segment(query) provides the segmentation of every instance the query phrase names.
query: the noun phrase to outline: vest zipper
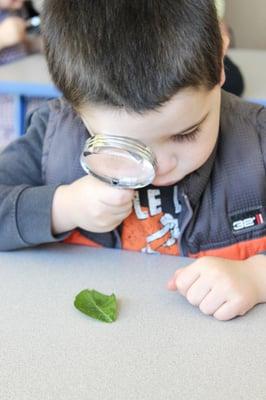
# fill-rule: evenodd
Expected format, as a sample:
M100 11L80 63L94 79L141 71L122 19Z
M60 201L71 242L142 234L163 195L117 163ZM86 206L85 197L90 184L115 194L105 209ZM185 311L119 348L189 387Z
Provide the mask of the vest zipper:
M112 231L113 236L115 241L115 247L113 248L118 249L122 249L121 237L120 236L118 229L114 229L116 230Z
M184 199L185 204L187 208L188 212L185 218L181 228L180 231L180 233L178 241L180 253L180 256L186 257L188 253L187 247L185 243L184 245L184 240L183 236L186 229L193 216L193 211L189 201L188 196L184 193L182 193L182 196Z

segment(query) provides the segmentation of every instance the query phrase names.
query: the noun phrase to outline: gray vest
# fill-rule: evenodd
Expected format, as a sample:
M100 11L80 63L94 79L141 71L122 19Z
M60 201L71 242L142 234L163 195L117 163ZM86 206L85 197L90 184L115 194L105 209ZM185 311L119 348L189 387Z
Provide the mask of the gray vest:
M180 201L183 206L180 218L181 232L179 244L182 255L195 255L199 252L222 248L258 238L265 238L265 251L266 249L266 215L265 211L266 195L265 165L266 159L266 109L261 106L244 102L232 95L222 92L220 131L217 146L208 160L200 169L186 177L179 184ZM43 145L42 170L44 184L68 184L85 175L80 165L79 158L85 142L89 135L82 121L69 104L62 100L55 100L50 103L50 114ZM92 240L106 247L120 247L118 230L111 233L98 234L87 232L81 232Z

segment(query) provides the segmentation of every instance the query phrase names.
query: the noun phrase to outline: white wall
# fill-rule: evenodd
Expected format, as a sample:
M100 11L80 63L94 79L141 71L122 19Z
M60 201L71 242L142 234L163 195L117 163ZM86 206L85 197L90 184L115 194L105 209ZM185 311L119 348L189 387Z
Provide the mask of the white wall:
M225 19L228 24L233 30L237 47L246 48L255 48L266 49L266 0L226 0L226 12Z

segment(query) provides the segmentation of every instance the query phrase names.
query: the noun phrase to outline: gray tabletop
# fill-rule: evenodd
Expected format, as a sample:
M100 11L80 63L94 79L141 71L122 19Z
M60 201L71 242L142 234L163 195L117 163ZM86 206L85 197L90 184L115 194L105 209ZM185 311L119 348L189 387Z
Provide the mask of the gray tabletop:
M76 246L57 245L34 249L0 254L0 398L4 400L150 400L197 400L207 399L224 400L266 400L266 305L259 305L244 317L225 322L220 322L203 314L175 292L166 291L166 282L177 268L186 264L189 260L166 256L149 255L111 250L99 250ZM116 322L108 324L91 319L74 308L73 301L76 294L86 288L93 288L107 294L115 293L119 303L119 314Z

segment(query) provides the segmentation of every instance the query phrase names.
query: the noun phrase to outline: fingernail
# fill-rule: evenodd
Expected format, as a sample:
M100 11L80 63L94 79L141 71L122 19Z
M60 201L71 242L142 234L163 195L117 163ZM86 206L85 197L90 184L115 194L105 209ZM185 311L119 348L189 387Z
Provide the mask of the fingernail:
M175 280L173 279L169 281L168 280L167 286L168 290L172 290L173 291L177 289L176 287Z

